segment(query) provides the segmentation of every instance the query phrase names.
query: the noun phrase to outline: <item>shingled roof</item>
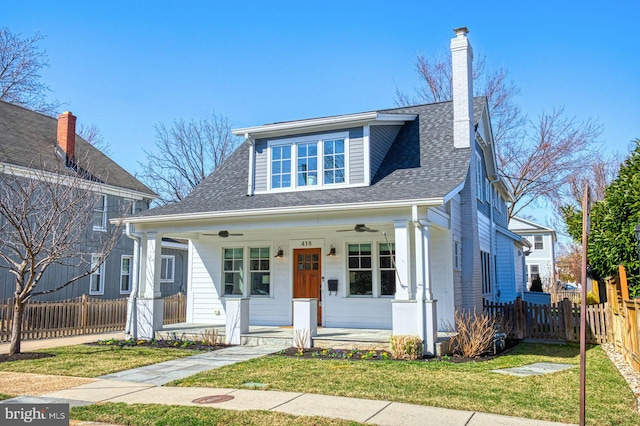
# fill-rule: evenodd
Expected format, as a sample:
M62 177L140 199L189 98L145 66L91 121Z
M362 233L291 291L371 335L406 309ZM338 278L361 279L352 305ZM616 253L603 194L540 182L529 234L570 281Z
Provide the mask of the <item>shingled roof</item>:
M28 168L37 167L43 167L47 168L47 164L53 164L50 160L54 154L57 143L57 129L58 123L56 119L0 100L0 163L9 164ZM75 140L77 164L88 171L95 179L112 186L139 192L153 198L157 197L154 192L80 136L76 135ZM56 170L51 166L51 172Z
M377 111L388 114L418 114L415 120L404 124L372 181L371 186L313 191L282 192L247 196L249 157L250 146L246 141L220 166L180 202L141 212L138 217L177 215L217 212L267 209L272 208L359 204L365 202L379 202L424 199L444 197L463 183L467 174L471 152L471 148L455 149L453 143L453 108L451 102L431 104ZM474 103L474 121L477 123L486 104L484 98L475 98Z

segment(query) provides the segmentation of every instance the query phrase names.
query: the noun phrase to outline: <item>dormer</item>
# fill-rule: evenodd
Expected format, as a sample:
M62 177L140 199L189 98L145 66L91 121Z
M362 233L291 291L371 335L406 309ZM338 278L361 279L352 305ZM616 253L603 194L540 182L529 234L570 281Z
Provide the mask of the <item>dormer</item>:
M415 120L417 115L373 111L362 113L286 122L233 130L234 135L243 136L250 145L247 195L272 193L346 188L370 185L372 179L386 155L401 128L406 122Z

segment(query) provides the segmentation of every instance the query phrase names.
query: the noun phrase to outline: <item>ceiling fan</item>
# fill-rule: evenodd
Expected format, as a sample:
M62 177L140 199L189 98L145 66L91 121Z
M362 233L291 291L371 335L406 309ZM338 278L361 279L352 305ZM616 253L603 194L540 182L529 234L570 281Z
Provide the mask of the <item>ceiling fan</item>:
M369 228L364 224L358 224L352 229L337 230L337 232L348 232L352 231L359 232L379 232L379 230Z
M201 235L206 235L211 236L216 235L221 238L226 238L230 236L242 236L245 234L239 233L229 233L229 231L225 230L221 230L223 231L220 231L216 234L210 234L204 233Z

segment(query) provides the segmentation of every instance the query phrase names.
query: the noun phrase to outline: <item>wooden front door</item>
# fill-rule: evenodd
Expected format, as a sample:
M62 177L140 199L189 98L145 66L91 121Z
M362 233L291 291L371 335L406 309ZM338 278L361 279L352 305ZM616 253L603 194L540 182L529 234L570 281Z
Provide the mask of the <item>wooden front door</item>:
M318 299L318 324L321 324L322 319L321 292L321 248L314 248L312 249L294 249L294 281L293 298L314 298Z

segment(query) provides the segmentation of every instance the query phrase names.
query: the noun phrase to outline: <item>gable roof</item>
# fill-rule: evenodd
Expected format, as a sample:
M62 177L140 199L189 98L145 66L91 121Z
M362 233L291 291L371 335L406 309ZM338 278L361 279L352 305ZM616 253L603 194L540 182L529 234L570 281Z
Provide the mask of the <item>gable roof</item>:
M321 208L359 206L375 203L430 201L434 204L441 204L446 196L460 189L465 180L468 170L471 148L455 149L453 145L453 107L451 102L438 103L376 111L390 115L418 115L415 119L404 124L369 186L346 188L247 195L250 143L245 142L186 197L181 202L160 207L139 213L136 218L155 216L183 216L219 213L232 213L276 209L314 207ZM485 98L475 98L474 103L474 121L478 121L486 104Z
M515 233L520 235L533 234L551 234L555 241L556 235L556 231L553 229L525 219L520 217L515 216L511 218L508 226L509 230Z
M8 164L28 168L45 166L53 158L57 144L57 129L58 123L56 119L0 100L0 163ZM148 197L155 198L156 194L150 189L108 157L77 134L75 139L76 149L76 154L78 165L89 171L91 175L100 181L108 185L141 193ZM56 171L53 167L48 171Z

